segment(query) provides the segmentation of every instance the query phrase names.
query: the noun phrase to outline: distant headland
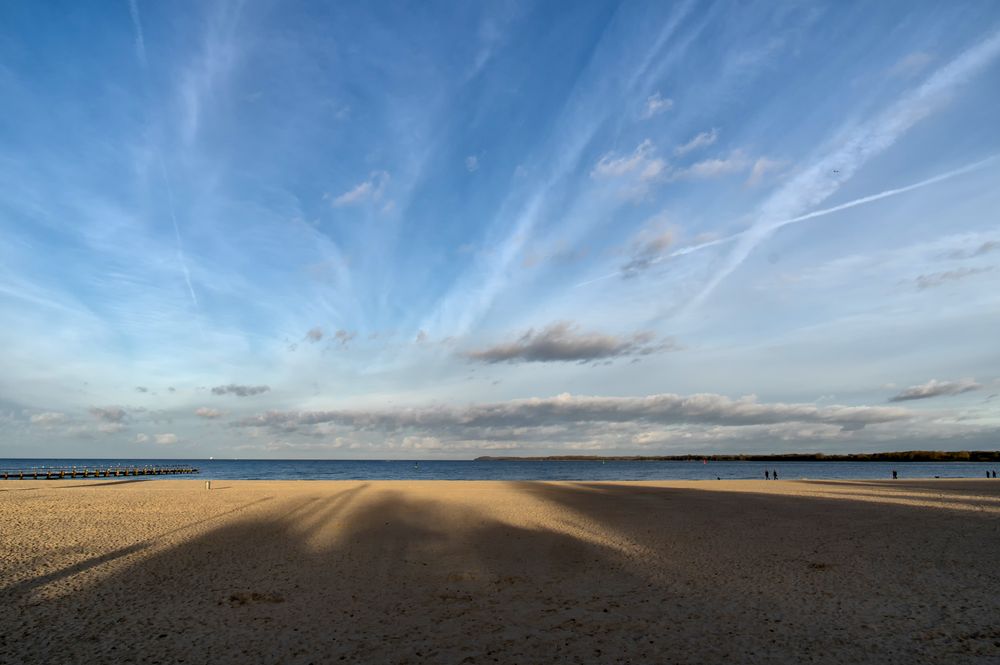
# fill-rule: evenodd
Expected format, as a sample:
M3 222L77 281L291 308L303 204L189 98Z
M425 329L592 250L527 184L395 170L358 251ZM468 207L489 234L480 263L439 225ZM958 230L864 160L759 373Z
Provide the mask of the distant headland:
M801 462L839 462L843 461L858 462L987 462L1000 461L1000 451L899 451L891 452L840 454L808 453L764 454L718 454L702 455L694 454L663 456L610 456L586 455L520 456L479 456L474 461L704 461L753 461L776 462L780 461Z

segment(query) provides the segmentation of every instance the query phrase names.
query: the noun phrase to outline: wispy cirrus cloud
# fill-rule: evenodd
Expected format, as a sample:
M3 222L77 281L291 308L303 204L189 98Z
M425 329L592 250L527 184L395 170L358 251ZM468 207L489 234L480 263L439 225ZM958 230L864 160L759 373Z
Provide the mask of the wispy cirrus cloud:
M906 78L914 76L925 70L935 59L932 54L922 51L915 51L901 58L888 69L889 76L893 76Z
M435 308L421 320L420 327L436 335L463 335L478 321L509 286L512 266L523 257L523 249L545 218L547 199L553 188L577 171L590 143L604 123L616 112L615 105L607 103L606 88L596 93L581 85L573 94L574 102L565 106L555 117L554 130L545 142L544 153L552 157L543 161L544 177L531 180L523 177L528 171L521 165L514 171L521 174L517 181L528 186L513 188L492 217L487 234L494 251L474 262L469 270L438 302ZM653 44L647 45L628 55L627 67L633 76L624 79L617 75L610 81L612 88L621 90L623 96L632 99L651 90L654 63L676 61L692 47L689 41L673 39L683 28L684 22L693 10L694 4L671 6ZM594 62L581 74L586 78L601 77Z
M645 355L678 348L671 340L657 340L653 333L643 332L625 336L619 336L590 332L582 332L575 324L568 322L557 322L538 331L528 330L512 342L503 343L483 349L464 353L464 356L472 360L489 363L554 362L587 362L612 358Z
M937 70L921 85L866 122L850 126L841 135L834 146L772 195L759 210L756 222L743 234L719 270L712 275L694 298L692 304L703 301L718 285L744 262L754 248L782 226L805 218L804 211L831 196L870 159L889 148L916 124L942 107L955 89L977 75L1000 54L1000 31L996 31Z
M802 215L774 222L770 225L772 231L785 226L815 219L853 208L927 187L985 168L997 160L997 156L993 156L909 185L887 190L830 207L816 210ZM761 229L753 227L749 229L727 236L711 237L660 256L650 260L651 264L667 259L689 255L722 245L741 242L748 236L759 235ZM620 276L624 273L621 270L583 281L574 286L580 287L611 278ZM711 291L710 285L719 279L719 273L703 290L695 302ZM985 247L985 251L992 251L992 244L988 242L981 247L970 251L978 251ZM945 258L962 258L949 252Z
M186 255L175 208L172 183L160 148L156 147L154 151L159 164L169 215L173 226L177 259L182 271L190 297L195 308L200 307L193 284L188 260ZM144 75L148 67L148 63L141 18L136 0L129 0L129 11L135 34L136 54ZM185 126L189 140L193 139L197 126L201 95L195 86L183 86L185 104L189 113L188 122Z
M953 381L945 381L931 380L926 383L909 387L889 399L890 402L898 402L925 399L941 396L957 395L981 389L982 385L970 378Z
M746 181L746 185L752 187L757 185L764 181L768 175L780 170L785 166L785 162L764 157L760 157L754 162L749 175Z
M135 33L135 45L137 58L144 69L147 65L145 42L139 12L136 0L129 0L129 11Z
M201 418L212 420L220 418L225 415L225 413L217 409L206 407L200 407L195 410L195 414Z

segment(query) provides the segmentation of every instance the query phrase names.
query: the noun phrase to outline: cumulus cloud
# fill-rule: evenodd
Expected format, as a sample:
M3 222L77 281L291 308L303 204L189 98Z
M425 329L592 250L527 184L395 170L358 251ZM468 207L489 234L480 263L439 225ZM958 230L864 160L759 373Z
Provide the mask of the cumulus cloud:
M30 424L45 427L49 427L63 423L67 420L65 414L58 412L43 412L30 415Z
M149 436L144 433L138 433L135 438L135 443L145 443L149 441Z
M305 338L308 342L316 343L322 340L324 336L324 331L318 326L311 329L306 333Z
M432 407L389 410L272 411L238 421L235 425L245 427L266 427L288 431L300 427L329 423L355 430L389 432L408 430L426 433L434 436L471 434L496 439L508 438L521 429L555 428L577 424L668 426L697 425L736 427L790 423L806 423L836 426L842 430L856 431L866 426L904 420L912 416L909 411L896 407L858 406L820 406L810 403L783 403L761 404L752 397L733 399L718 394L699 394L691 395L663 394L635 397L608 397L562 394L554 397L525 399L460 407Z
M621 266L620 271L623 278L627 279L636 277L662 258L665 251L671 247L674 241L674 234L671 230L661 231L653 233L647 231L641 234L633 244L630 257L626 263Z
M334 198L332 203L333 207L342 207L380 201L388 185L390 177L386 171L373 171L366 180L347 191Z
M992 240L983 242L974 248L962 250L955 250L948 253L946 257L952 259L964 259L975 258L991 252L1000 249L1000 241Z
M591 178L617 178L625 176L635 177L644 182L654 180L665 172L667 165L666 161L657 156L655 147L651 140L646 139L636 147L631 154L622 155L612 152L607 153L601 157L591 171Z
M949 395L956 395L981 389L982 385L970 378L953 381L945 381L931 380L926 383L909 387L889 399L890 402L897 402L930 398Z
M211 392L216 395L222 395L231 394L240 397L246 397L261 394L270 390L270 387L266 385L255 386L231 384L212 387Z
M669 110L673 107L674 103L672 99L662 97L661 93L657 92L647 98L644 105L642 115L643 119L648 119Z
M353 331L349 331L340 329L335 332L334 338L339 342L341 346L345 347L356 337L357 333Z
M674 178L700 179L708 179L720 177L743 171L749 166L749 159L740 151L735 151L726 158L712 158L700 161L676 172Z
M557 322L539 331L529 330L512 342L501 344L481 350L464 353L467 358L487 363L546 362L561 362L570 361L587 362L601 359L649 354L676 348L671 341L656 341L653 333L643 332L628 336L618 336L596 333L579 332L576 325L569 322Z
M763 158L758 159L756 163L741 150L734 150L726 156L704 159L685 167L673 166L660 156L651 140L645 139L630 153L623 154L614 152L605 153L591 170L590 175L593 179L616 181L623 184L624 193L635 198L641 198L653 184L660 182L672 182L680 180L706 180L744 172L753 165L757 167L757 179L761 178L767 171L776 167L777 163ZM703 137L702 144L709 139Z
M93 416L106 423L120 423L124 421L127 416L127 412L122 407L92 407L89 411Z
M938 287L948 283L958 281L974 275L992 271L992 267L983 267L981 268L964 268L934 273L919 275L915 281L918 289L923 290Z
M174 444L178 441L178 437L173 433L161 433L154 436L155 443L162 445L169 445Z
M698 149L712 145L717 141L719 135L719 131L716 127L712 129L698 134L684 144L676 147L674 151L675 155L681 156Z
M210 419L216 419L222 417L224 414L224 412L213 408L205 407L200 407L195 410L195 414L201 418Z

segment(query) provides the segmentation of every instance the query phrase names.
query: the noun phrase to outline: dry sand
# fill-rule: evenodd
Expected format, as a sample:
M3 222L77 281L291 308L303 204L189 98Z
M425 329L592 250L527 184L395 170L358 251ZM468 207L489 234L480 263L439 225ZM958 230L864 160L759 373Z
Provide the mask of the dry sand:
M1000 663L1000 481L792 482L743 481L612 483L470 482L215 482L207 492L202 481L76 481L0 482L0 663L328 663L495 663L611 662L636 663L788 663Z

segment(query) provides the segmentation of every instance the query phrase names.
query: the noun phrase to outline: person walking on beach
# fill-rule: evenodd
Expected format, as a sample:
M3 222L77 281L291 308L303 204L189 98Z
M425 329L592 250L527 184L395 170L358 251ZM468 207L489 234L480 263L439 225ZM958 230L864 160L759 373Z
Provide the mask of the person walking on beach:
M897 472L896 470L892 470L892 479L897 479Z
M765 479L768 480L770 479L769 472L768 470L765 470Z
M778 473L776 469L772 471L772 476L774 480L778 480Z

